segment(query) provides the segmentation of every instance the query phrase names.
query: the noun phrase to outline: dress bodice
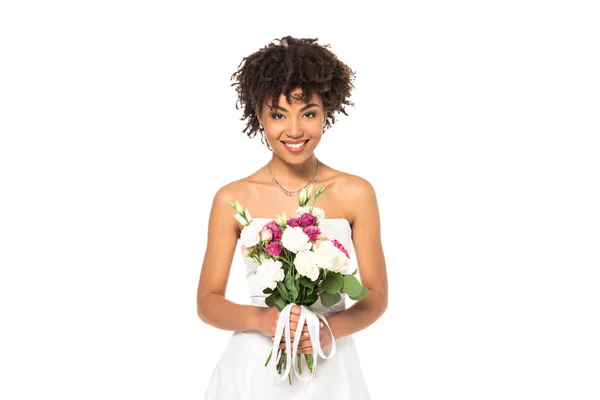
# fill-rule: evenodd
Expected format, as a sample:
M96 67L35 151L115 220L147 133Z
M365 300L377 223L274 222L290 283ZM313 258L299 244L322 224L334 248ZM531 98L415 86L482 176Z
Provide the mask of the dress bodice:
M341 243L351 256L352 242L352 232L350 224L347 219L339 218L324 218L318 223L322 233L330 239L335 239ZM330 307L323 306L319 300L310 307L322 313L326 316L339 312L345 309L345 296L342 296L341 301ZM246 267L246 277L247 279L255 273L259 265L253 260L247 257L243 257ZM269 295L261 293L251 293L251 300L254 305L265 306L265 298ZM267 218L254 218L254 220L260 221L264 221L265 224L272 220ZM345 269L342 273L347 273Z

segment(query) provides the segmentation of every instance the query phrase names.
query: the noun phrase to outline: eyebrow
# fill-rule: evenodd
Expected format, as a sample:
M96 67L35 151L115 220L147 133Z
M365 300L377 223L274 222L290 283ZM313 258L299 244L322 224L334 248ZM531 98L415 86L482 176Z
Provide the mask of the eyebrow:
M314 103L309 103L311 104L308 104L299 110L301 112L309 108L314 107L314 106L319 107L319 105ZM276 109L278 109L287 112L288 110L284 108L277 105L269 108Z

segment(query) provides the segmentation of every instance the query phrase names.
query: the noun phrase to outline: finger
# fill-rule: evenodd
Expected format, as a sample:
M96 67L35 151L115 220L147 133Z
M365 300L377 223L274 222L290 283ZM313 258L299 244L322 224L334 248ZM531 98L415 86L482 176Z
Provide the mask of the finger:
M306 347L306 346L310 347L312 346L312 342L309 337L305 338L301 338L298 342L298 347ZM294 340L292 337L290 340L290 344L294 345ZM280 344L285 343L285 339L281 339Z
M309 347L304 347L300 348L299 346L297 353L300 354L311 354L313 353L312 346L307 346Z
M291 337L295 337L298 328L297 324L290 324L290 333ZM302 335L305 336L309 336L309 334L308 327L305 325L303 325L302 331Z
M303 334L300 339L300 341L310 341L310 336L307 332L307 334ZM291 335L290 339L293 344L295 336L295 335ZM285 338L283 336L280 341L281 343L285 342ZM274 341L274 336L273 339Z
M294 330L298 329L299 324L298 323L297 321L291 321L290 323L290 327ZM303 329L308 329L306 323L302 323Z
M297 322L299 319L299 314L290 314L290 321Z
M308 341L308 346L307 344L303 344L302 345L303 341L302 339L299 343L299 348L312 348L312 344L311 343L309 339ZM281 341L279 345L279 349L285 349L286 347L285 341ZM290 346L294 347L294 341L290 341Z

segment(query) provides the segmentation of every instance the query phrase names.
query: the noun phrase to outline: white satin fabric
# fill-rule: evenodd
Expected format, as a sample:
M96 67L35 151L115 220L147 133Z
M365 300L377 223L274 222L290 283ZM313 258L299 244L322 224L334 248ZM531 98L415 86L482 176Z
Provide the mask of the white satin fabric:
M292 382L291 386L286 375L278 376L275 369L276 361L276 351L272 356L268 366L263 366L270 352L277 347L270 338L257 331L234 332L221 358L214 369L205 396L205 400L366 400L370 399L353 338L349 336L334 340L334 344L326 349L314 348L315 375L311 376L303 356L301 365L302 373L299 380L296 361L290 341L289 330L286 337L286 318L280 318L277 334L285 338L292 357L287 364L287 372L291 374ZM329 238L337 239L350 253L352 246L350 225L346 219L325 219L320 222L320 228ZM344 296L341 302L331 307L324 307L319 301L311 306L315 313L302 312L313 335L318 329L320 315L326 318L345 309ZM245 259L248 278L256 271L257 266L251 259ZM251 296L251 302L256 305L266 306L264 300L267 295ZM254 218L268 223L267 218ZM289 313L289 308L281 314Z

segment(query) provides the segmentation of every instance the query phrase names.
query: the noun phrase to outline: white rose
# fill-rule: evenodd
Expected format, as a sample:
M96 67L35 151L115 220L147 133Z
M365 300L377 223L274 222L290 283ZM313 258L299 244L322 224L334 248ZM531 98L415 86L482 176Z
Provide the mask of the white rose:
M253 275L248 278L248 281L252 295L258 295L263 294L263 290L266 288L275 289L278 281L282 281L285 275L281 262L270 259L265 259Z
M318 267L336 272L340 272L348 266L349 262L348 257L333 244L333 242L327 240L319 243L318 247L314 250L317 258Z
M302 227L287 227L283 232L281 240L282 246L294 253L301 251L310 249L312 245L308 236L303 231Z
M294 260L294 264L297 271L300 275L306 276L314 281L318 278L319 274L319 268L317 264L317 254L311 251L307 250L298 252Z
M240 244L245 246L250 247L254 246L258 244L260 240L260 232L263 226L264 225L255 220L254 220L242 229L240 236Z
M349 260L347 256L341 251L337 249L337 253L335 257L332 261L331 271L336 272L342 272L349 264Z
M314 206L311 214L317 217L318 222L319 221L325 218L325 214L323 209ZM305 206L297 208L296 213L296 217L300 217L301 215L305 213L309 213L310 206Z

